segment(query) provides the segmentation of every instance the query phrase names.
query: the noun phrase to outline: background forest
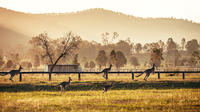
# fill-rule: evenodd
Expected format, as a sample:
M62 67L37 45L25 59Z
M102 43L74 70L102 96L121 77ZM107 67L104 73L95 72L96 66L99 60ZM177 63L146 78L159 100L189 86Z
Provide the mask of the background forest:
M122 68L131 69L147 68L153 63L154 63L161 68L163 67L167 68L182 67L186 68L195 67L200 67L200 42L195 39L187 40L184 38L179 42L175 42L171 36L168 39L166 43L161 40L156 41L158 42L141 44L142 43L135 43L128 38L124 40L120 40L116 41L120 34L116 32L106 32L101 34L102 43L100 43L93 41L82 40L80 36L74 35L78 38L77 49L72 52L70 52L59 61L58 64L79 64L83 68L87 68L92 69L97 68L102 69L110 64L114 64L114 69L124 69ZM0 50L0 69L6 69L17 68L19 63L26 69L44 69L44 65L51 64L51 63L47 56L45 56L45 51L37 39L45 35L49 44L49 50L52 56L53 60L55 60L57 55L60 54L61 46L64 42L63 39L64 37L56 39L51 39L47 33L42 33L37 36L33 37L29 41L28 46L23 45L19 45L15 48L8 51ZM73 32L67 33L66 32L66 36L72 33Z

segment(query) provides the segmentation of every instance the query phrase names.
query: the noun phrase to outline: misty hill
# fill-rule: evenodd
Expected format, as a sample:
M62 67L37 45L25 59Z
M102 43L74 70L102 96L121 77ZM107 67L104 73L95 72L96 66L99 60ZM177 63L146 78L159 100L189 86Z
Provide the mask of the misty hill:
M81 36L85 40L93 40L101 42L101 34L105 32L117 32L120 34L119 39L125 39L129 37L136 42L146 43L147 42L155 42L159 40L166 41L170 37L174 38L175 41L180 42L181 38L185 37L187 41L193 38L200 39L200 24L185 20L180 19L168 18L143 18L126 15L124 14L102 9L91 9L74 13L50 14L30 14L18 12L10 10L4 8L0 8L0 48L2 48L2 42L4 47L6 43L7 44L12 47L12 42L16 44L25 42L33 36L37 35L45 31L51 36L49 37L55 38L59 37L66 32L72 31L77 34Z

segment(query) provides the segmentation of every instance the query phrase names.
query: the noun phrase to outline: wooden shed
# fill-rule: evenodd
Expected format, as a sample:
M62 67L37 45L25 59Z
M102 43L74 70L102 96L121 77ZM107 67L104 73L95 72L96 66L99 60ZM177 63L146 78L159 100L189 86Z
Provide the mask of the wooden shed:
M81 72L82 71L81 67L77 64L67 64L65 65L55 65L53 72ZM46 71L50 72L50 70L52 66L53 65L47 65L45 69L46 69Z

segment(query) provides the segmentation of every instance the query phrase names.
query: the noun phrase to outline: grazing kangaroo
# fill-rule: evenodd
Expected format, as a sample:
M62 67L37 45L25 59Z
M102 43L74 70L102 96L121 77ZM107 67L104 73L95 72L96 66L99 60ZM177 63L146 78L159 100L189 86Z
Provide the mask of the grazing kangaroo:
M153 64L153 67L150 69L145 70L144 72L137 76L135 77L138 77L145 73L146 73L146 76L144 78L145 82L150 75L152 72L154 75L155 67L157 65Z
M69 86L71 81L72 81L71 77L70 76L68 82L65 81L57 85L58 87L59 85L61 89L61 93L64 92L66 86Z
M112 65L111 63L109 68L105 68L105 69L98 73L96 74L103 73L104 73L103 77L106 79L107 79L106 76L107 76L109 71L111 70L112 66Z
M106 85L105 84L103 93L107 92L109 88L110 89L113 85L114 83L112 81L111 85Z
M14 76L20 73L21 69L23 69L21 66L21 64L18 70L12 70L5 74L5 75L10 74L11 75L9 79L10 80L13 82L13 80L12 80Z

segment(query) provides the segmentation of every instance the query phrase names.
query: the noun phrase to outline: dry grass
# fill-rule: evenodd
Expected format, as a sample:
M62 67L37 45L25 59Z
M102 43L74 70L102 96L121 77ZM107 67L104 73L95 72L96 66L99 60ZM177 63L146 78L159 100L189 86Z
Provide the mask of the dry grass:
M200 111L200 78L199 74L186 74L186 80L182 80L181 74L173 77L168 77L167 74L161 74L161 80L157 80L157 75L152 75L147 82L143 81L143 77L137 78L136 81L132 81L131 74L115 74L109 75L109 81L107 82L102 78L102 74L95 74L91 75L85 74L82 75L82 80L78 82L78 76L70 74L66 75L53 75L52 77L53 81L49 82L48 79L48 75L28 75L24 74L23 77L23 82L18 82L18 77L13 78L16 82L12 83L8 80L9 76L0 77L0 112L39 112L37 111L50 112L52 111L57 112L66 112L70 111L74 112L103 111L111 111L115 112L124 111L134 111L138 112L145 111L152 112L161 111L159 112L168 111L184 111L191 112ZM71 85L64 94L61 94L58 87L55 87L55 85L62 81L67 80L70 75L72 77L73 81ZM110 81L115 81L114 87L106 93L103 94L103 85L110 83Z
M74 112L81 111L115 111L113 112L120 111L153 111L151 112L160 111L189 111L193 112L196 111L200 111L200 99L199 101L200 95L200 89L183 89L161 90L143 90L139 89L137 90L112 90L105 94L102 93L102 91L69 91L63 94L59 92L38 91L30 92L16 92L18 93L13 92L7 93L9 92L2 92L0 96L0 107L1 107L0 111L5 112L20 112L24 111L31 112L42 111L46 112L55 111L59 112L68 111L76 111Z

